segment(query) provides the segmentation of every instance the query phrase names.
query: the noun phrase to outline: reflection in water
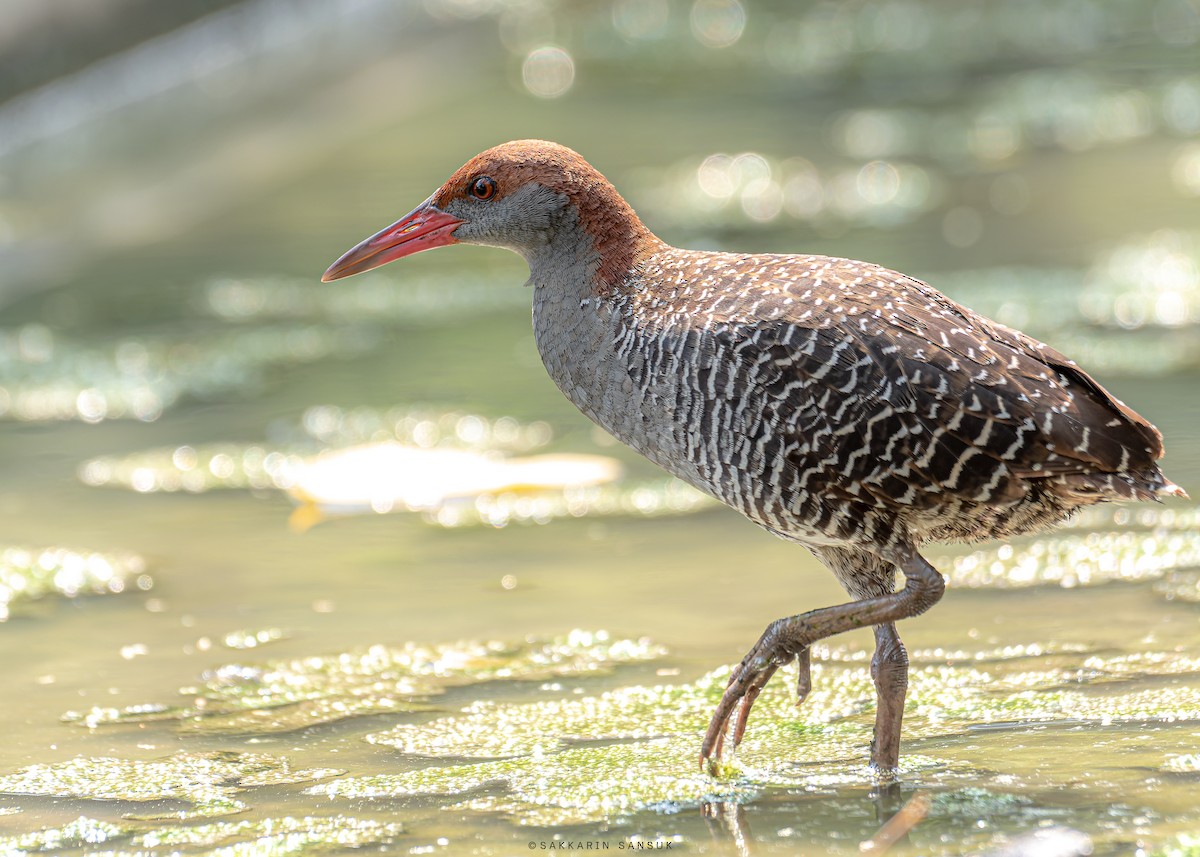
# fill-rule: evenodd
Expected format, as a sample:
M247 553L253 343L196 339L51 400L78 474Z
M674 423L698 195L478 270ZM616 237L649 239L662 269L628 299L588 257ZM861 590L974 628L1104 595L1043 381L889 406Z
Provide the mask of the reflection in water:
M929 792L916 792L902 807L899 803L901 796L899 782L880 783L872 792L882 824L879 830L859 846L862 854L872 857L883 854L898 844L906 841L910 832L928 815L931 805Z
M728 842L732 847L733 852L740 857L751 854L753 837L746 815L745 806L740 803L715 802L704 802L701 806L701 811L715 842L720 843Z

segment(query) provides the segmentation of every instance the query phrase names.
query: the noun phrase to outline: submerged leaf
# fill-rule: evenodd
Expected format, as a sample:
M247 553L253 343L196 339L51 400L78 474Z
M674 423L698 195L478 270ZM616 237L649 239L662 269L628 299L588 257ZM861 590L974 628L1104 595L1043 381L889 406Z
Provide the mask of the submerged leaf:
M281 476L289 483L288 494L300 504L306 524L315 516L334 516L395 511L435 511L451 503L510 493L532 496L561 494L611 483L620 476L620 465L615 459L593 455L544 455L510 458L464 450L424 448L386 441L327 451L287 466ZM294 514L293 527L298 525Z

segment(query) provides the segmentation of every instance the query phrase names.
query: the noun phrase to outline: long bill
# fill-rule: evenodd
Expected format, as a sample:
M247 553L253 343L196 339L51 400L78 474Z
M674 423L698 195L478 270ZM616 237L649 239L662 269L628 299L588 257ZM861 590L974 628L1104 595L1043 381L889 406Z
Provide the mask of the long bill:
M456 243L453 232L463 221L434 206L430 197L406 216L350 249L328 268L321 278L324 283L370 270L400 258L425 250Z

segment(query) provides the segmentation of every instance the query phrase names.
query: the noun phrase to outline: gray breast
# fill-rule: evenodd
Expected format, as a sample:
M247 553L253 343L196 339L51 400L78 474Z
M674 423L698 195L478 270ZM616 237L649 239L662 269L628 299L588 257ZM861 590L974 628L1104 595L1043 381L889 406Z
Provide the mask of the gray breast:
M738 352L738 338L727 324L699 325L695 313L648 312L648 306L627 296L606 300L566 295L562 289L540 288L535 293L534 328L539 350L549 374L568 399L606 431L679 478L712 495L770 529L796 537L803 529L808 541L825 541L820 532L804 527L795 515L801 504L793 486L783 484L789 453L798 453L800 444L771 429L788 420L763 382L780 371L761 360L744 360Z
M709 479L686 449L687 431L676 404L686 384L674 362L655 352L668 338L650 330L624 308L602 299L565 294L560 288L537 287L533 314L535 339L544 364L552 380L576 407L610 434L675 475L704 490L712 491Z

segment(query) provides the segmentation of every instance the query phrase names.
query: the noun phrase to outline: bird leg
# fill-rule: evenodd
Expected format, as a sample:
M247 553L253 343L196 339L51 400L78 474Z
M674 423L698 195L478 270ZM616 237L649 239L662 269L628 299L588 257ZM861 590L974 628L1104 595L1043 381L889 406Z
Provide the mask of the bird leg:
M871 749L871 765L878 773L893 773L898 767L900 739L904 705L908 683L908 658L906 650L897 633L894 623L886 623L874 627L876 648L871 665L871 674L876 688L877 702L875 729Z
M732 727L732 745L736 748L743 735L750 710L763 688L779 667L797 659L801 661L800 690L807 690L809 648L813 643L830 636L859 628L886 625L923 613L941 598L946 584L940 573L915 551L911 550L900 555L896 563L906 578L906 585L901 591L825 608L771 622L755 645L732 672L728 684L711 721L702 744L700 762L703 769L720 758L727 735ZM894 768L898 757L900 724L906 681L906 666L902 668L894 646L888 645L883 656L876 654L881 666L873 666L880 695L881 705L877 720L875 748L872 752L872 763L878 767ZM893 629L877 632L877 641L900 643Z
M744 805L739 803L705 802L700 809L714 842L719 843L730 842L733 847L733 853L740 857L746 857L752 853L751 847L753 840Z
M724 743L726 731L731 731L733 747L740 744L747 725L749 712L764 687L775 672L778 667L772 667L763 671L742 698L734 711L728 729L721 733L714 754L719 757ZM804 648L794 656L798 666L797 695L797 707L801 705L811 690L811 666L810 649Z

